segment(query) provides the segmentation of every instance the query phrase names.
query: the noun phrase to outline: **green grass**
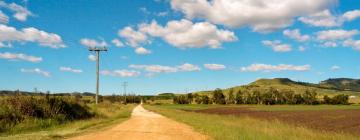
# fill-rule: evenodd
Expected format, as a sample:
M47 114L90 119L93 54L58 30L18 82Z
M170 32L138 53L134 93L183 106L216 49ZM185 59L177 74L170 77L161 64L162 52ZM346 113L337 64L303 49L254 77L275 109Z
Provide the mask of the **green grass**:
M97 106L94 105L90 105L91 110L92 110L98 115L94 118L88 119L69 122L62 124L52 124L50 126L43 128L39 127L38 124L34 124L34 120L30 120L20 124L15 127L9 132L4 133L0 134L0 140L4 139L8 140L23 139L33 140L46 139L57 139L70 137L85 133L93 132L93 131L105 129L113 125L121 122L126 120L130 117L132 109L136 106L131 104L126 105L106 103L102 103ZM39 121L47 121L45 120L36 120Z
M155 106L151 105L145 105L144 107L150 110L157 112L161 114L177 121L182 122L191 126L196 130L218 140L236 140L240 139L253 140L289 140L287 139L296 140L350 140L359 139L359 137L352 136L352 135L328 132L324 132L316 130L313 130L302 127L297 127L290 125L277 121L269 121L256 119L248 117L225 116L217 115L205 114L190 112L183 111L179 109L198 108L191 105L187 105L182 107L178 105L159 105ZM203 105L199 108L205 108Z

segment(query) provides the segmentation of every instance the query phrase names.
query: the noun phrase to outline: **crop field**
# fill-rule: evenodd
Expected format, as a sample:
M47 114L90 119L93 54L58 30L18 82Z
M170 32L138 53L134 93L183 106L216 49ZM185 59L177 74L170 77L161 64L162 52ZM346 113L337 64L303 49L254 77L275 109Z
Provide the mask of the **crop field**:
M228 106L220 105L147 105L146 108L159 113L176 120L191 125L197 130L209 135L217 139L317 139L359 139L360 133L360 106L358 105L345 105L341 106L329 105L319 105L315 106L309 105L277 105L273 106L257 105L232 105Z

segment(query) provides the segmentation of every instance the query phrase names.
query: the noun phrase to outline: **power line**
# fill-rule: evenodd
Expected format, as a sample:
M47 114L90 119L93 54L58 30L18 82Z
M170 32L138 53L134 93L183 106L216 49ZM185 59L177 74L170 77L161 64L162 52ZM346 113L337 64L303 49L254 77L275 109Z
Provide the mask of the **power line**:
M99 66L100 52L103 51L107 51L107 48L105 47L91 47L90 46L89 51L93 51L96 52L96 95L95 100L96 104L98 104L98 100L99 88Z

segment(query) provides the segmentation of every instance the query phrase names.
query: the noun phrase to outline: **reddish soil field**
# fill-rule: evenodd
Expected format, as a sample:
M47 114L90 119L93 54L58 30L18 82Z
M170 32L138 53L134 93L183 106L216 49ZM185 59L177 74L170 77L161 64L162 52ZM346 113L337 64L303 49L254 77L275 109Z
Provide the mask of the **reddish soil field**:
M226 115L247 116L255 118L270 120L274 120L276 119L283 122L298 126L302 126L314 129L328 131L348 133L355 135L360 135L360 110L327 110L305 111L259 111L251 110L248 108L242 107L244 108L238 107L226 107L222 108L214 108L194 111L196 112L214 114Z

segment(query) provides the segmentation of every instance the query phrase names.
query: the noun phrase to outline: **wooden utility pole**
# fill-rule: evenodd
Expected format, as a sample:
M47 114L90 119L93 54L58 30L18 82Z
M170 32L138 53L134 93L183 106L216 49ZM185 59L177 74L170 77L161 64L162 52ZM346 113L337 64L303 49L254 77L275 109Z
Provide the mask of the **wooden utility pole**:
M95 101L97 105L98 103L99 87L99 66L100 52L103 51L107 51L107 48L105 47L93 47L89 48L89 51L93 51L96 52L96 94Z

